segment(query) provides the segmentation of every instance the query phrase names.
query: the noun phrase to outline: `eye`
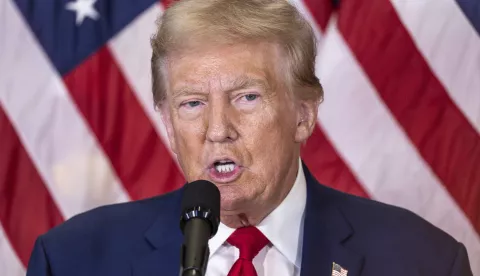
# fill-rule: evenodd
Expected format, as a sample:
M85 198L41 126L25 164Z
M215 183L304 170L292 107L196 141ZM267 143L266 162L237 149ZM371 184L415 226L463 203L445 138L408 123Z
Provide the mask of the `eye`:
M189 107L195 107L200 105L202 103L199 101L190 101L186 103Z
M254 94L248 94L244 96L247 101L253 101L257 99L258 97L258 95Z
M254 93L250 93L248 94L244 94L237 98L239 102L247 103L251 103L257 100L260 96L258 94Z
M244 94L240 95L237 97L235 102L238 108L243 109L250 110L256 107L260 102L261 96L257 93L247 93L249 94Z
M195 100L191 100L193 101L188 101L181 104L182 107L190 108L194 108L200 106L202 104L201 101Z

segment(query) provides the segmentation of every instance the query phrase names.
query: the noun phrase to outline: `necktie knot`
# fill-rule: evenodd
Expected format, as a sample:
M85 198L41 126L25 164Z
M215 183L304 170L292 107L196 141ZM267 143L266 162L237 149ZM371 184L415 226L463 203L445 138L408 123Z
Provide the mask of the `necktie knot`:
M230 244L238 248L240 252L240 259L244 259L250 261L259 253L262 248L269 244L269 239L255 227L251 226L236 229L227 240Z

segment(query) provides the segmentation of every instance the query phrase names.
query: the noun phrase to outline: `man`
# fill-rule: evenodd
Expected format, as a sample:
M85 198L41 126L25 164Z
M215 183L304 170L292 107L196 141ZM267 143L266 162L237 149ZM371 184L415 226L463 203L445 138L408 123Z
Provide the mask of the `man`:
M217 233L209 242L211 253L206 275L220 275L316 275L393 275L472 275L465 247L440 230L408 211L342 193L318 184L300 159L300 147L312 133L323 94L321 86L314 73L316 48L312 30L295 8L282 0L182 0L168 9L159 22L157 33L152 39L153 56L151 61L155 104L165 124L171 148L176 155L187 181L206 179L216 184L221 194L221 224ZM27 275L32 276L55 275L178 275L182 236L178 224L182 193L181 189L173 193L141 201L104 207L76 216L38 239L31 258Z

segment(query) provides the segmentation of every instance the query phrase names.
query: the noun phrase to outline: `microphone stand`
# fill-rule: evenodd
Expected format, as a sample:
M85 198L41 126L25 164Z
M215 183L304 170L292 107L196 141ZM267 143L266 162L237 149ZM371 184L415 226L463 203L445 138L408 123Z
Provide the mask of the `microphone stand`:
M203 256L204 256L203 260L199 260L200 265L198 266L183 267L183 265L181 265L180 272L180 276L204 276L206 272L207 265L210 252L209 253L209 248L210 247L206 246ZM183 261L184 259L190 257L185 254L186 253L185 246L182 246L181 251L181 257Z
M196 208L184 214L184 221L188 221L188 223L184 223L184 242L181 248L181 257L180 276L205 276L210 251L208 245L208 241L212 234L210 222L205 218L210 216L211 211L200 208Z

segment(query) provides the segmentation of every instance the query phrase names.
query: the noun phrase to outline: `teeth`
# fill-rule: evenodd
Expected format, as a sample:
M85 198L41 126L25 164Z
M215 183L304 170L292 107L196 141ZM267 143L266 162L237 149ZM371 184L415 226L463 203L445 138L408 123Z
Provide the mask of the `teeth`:
M224 173L232 172L234 170L235 166L234 164L219 164L214 166L217 172Z

